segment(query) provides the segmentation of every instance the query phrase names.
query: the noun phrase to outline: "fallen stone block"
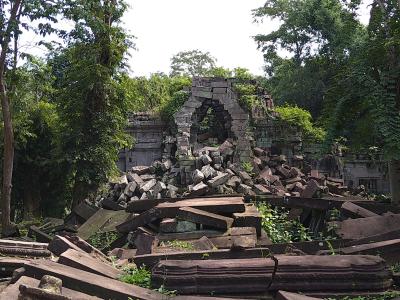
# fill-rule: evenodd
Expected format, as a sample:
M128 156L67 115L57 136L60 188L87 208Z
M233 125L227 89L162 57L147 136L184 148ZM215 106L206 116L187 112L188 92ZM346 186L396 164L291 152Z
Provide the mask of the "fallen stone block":
M99 232L108 232L116 230L116 226L134 217L134 215L121 210L122 211L114 211L110 210L100 209L88 220L81 226L79 228L77 234L80 237L85 240L89 239L92 236Z
M202 162L204 165L208 165L212 163L212 158L208 155L204 154L206 155L202 155L200 158Z
M178 220L175 218L168 218L163 220L162 220L160 224L160 232L165 233L175 233L188 232L195 231L197 228L196 224L192 222Z
M15 270L23 268L23 267L28 260L27 259L15 258L8 258L2 257L4 258L0 258L0 278L7 278L12 277Z
M116 248L114 249L108 253L109 256L114 257L115 257L121 260L130 259L134 258L137 254L137 249L128 249L120 248Z
M345 220L341 222L334 222L333 224L336 228L335 230L338 235L345 239L359 239L396 230L400 230L400 214L389 214L391 215L364 218L352 219Z
M216 249L216 248L212 242L205 236L203 236L203 237L193 242L193 247L197 250L211 250Z
M177 214L177 218L199 224L205 225L219 229L228 230L232 225L234 219L227 217L190 207L183 207L178 210Z
M302 294L292 293L284 291L278 291L278 292L275 297L274 300L319 300L322 298L316 298L303 295Z
M48 257L52 254L47 250L48 243L28 242L18 241L12 240L0 239L0 254L4 256L19 256L42 257Z
M141 193L145 193L149 191L157 184L157 180L156 179L152 179L147 182L145 182L145 184L139 188L139 190Z
M61 236L56 235L52 241L48 244L48 250L52 253L57 256L59 256L66 251L70 249L72 249L78 251L84 252L84 251L66 238Z
M272 194L270 190L263 185L259 184L255 184L253 188L254 192L258 195L261 195Z
M283 166L278 166L274 169L276 169L276 174L280 176L284 179L286 179L290 177L290 168L288 168L282 165Z
M382 259L378 257L361 255L353 256L289 256L277 255L275 260L268 258L221 260L191 260L187 261L177 260L168 260L159 262L153 269L152 276L152 284L156 287L163 284L166 289L176 290L181 294L208 294L212 292L216 294L224 294L228 289L231 294L243 294L249 291L262 293L281 290L308 292L326 290L334 292L377 291L390 287L392 283L390 271ZM348 273L353 274L350 281ZM189 269L191 276L186 276Z
M192 180L195 185L196 185L204 180L205 176L204 175L201 171L196 169L192 174Z
M254 205L255 204L246 204L245 207L245 212L237 213L233 213L234 220L233 225L235 227L252 227L256 228L257 236L261 236L261 228L262 218L260 213Z
M152 173L151 167L149 166L134 166L136 167L132 167L131 171L136 174L141 175Z
M133 242L136 247L137 251L136 253L137 255L150 254L152 253L154 248L158 245L158 240L154 232L148 229L143 227L139 227L134 234Z
M359 206L349 201L348 201L344 203L343 204L341 207L342 212L348 216L351 217L359 218L370 217L375 217L379 216L379 215L366 209Z
M398 250L400 246L400 239L396 239L394 240L389 240L366 244L356 245L337 249L331 250L327 250L319 251L318 254L332 255L332 253L337 254L351 255L358 254L378 255L384 259L391 264L397 263L400 259L400 254Z
M232 176L226 183L226 185L232 187L232 188L236 188L241 182L241 181L240 177L236 176Z
M237 192L245 195L249 195L251 190L251 187L245 184L240 184L237 189Z
M137 174L135 173L128 173L128 175L127 176L129 181L134 182L136 183L138 187L141 187L144 183L143 179Z
M128 196L128 197L132 197L134 193L135 192L137 187L137 183L133 181L131 182L129 182L124 191L124 194Z
M207 183L211 188L216 188L217 186L225 184L229 179L230 177L231 176L227 173L223 173L209 180Z
M257 147L253 149L254 154L258 157L261 157L265 155L266 154L264 150L260 148Z
M163 295L157 292L129 284L124 283L113 279L77 269L50 261L31 261L25 265L25 271L24 275L34 278L39 279L46 275L54 276L61 279L64 287L76 290L93 296L97 296L106 299L125 300L130 297L135 299L144 300L161 300L165 298Z
M216 176L217 176L217 172L214 168L209 165L207 165L202 167L201 171L203 174L205 178L206 179L210 179Z
M39 287L40 283L39 279L30 278L32 277L22 276L18 281L13 284L11 284L0 293L0 299L8 300L19 299L20 295L20 291L19 289L21 285L32 287ZM63 287L62 290L62 296L64 296L71 300L98 300L103 299L97 297L82 293L75 290ZM42 297L38 299L47 299ZM55 298L47 298L53 300Z
M190 192L190 196L193 197L201 196L205 195L208 191L208 186L202 182L201 182L192 187L192 188Z
M215 213L225 213L242 212L245 210L244 206L243 197L223 197L219 198L203 198L183 200L172 202L159 203L157 206L117 226L117 230L120 232L127 233L136 230L138 227L146 225L159 219L168 218L173 218L177 215L180 208L187 207L191 207Z
M33 225L29 227L28 236L29 237L34 238L35 241L42 243L47 243L51 241L53 237L39 229L40 228L34 225ZM2 252L0 248L0 253Z
M320 187L317 181L313 179L309 180L304 190L302 191L301 196L301 197L308 198L312 198L317 195L317 193L320 189Z
M81 270L96 274L115 279L118 279L122 274L121 272L112 266L101 261L95 259L89 255L81 251L77 251L73 249L70 249L61 254L58 260L58 263L72 267Z

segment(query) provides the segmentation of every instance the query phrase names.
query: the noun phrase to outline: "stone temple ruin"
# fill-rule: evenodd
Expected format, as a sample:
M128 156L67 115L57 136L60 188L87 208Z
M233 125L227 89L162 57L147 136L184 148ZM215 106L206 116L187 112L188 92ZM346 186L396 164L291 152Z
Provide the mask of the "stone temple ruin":
M188 92L188 99L168 125L155 115L144 113L133 114L127 129L137 142L134 148L121 151L119 165L123 171L119 177L113 178L99 194L78 204L64 220L49 218L40 226L29 226L28 236L20 240L0 240L0 299L114 299L119 300L228 299L340 299L364 295L378 295L383 298L393 292L399 293L400 274L394 269L400 260L400 207L373 200L359 187L351 188L349 174L365 176L365 169L373 176L379 176L382 165L376 164L375 170L362 156L343 164L340 154L329 154L321 159L310 160L313 152L304 148L299 130L281 122L274 112L272 99L260 87L256 99L259 105L249 111L241 105L241 98L235 91L236 80L197 78ZM379 188L375 181L364 182L366 186Z
M126 171L134 166L149 165L156 160L176 158L184 165L189 166L193 152L207 145L220 144L228 138L234 140L236 148L233 157L233 162L243 162L250 161L252 155L251 146L271 149L275 154L284 154L290 159L301 151L301 133L295 128L276 121L273 116L273 99L260 87L259 96L260 105L249 112L239 104L239 97L233 88L238 81L234 79L204 78L194 78L192 86L189 91L189 97L181 109L175 114L173 127L164 123L159 116L151 113L136 113L131 116L127 131L135 138L135 145L133 149L125 149L121 151L118 163L120 170ZM218 128L218 137L210 136L209 132L201 133L200 124L211 110L214 113Z
M187 90L188 94L188 99L182 107L174 116L173 124L167 124L156 114L143 112L132 114L130 118L127 130L135 140L135 146L131 149L125 149L120 152L118 164L120 170L125 172L136 166L149 166L155 161L169 159L173 160L177 159L181 168L182 180L181 184L191 184L191 174L195 169L195 161L193 157L193 153L205 146L218 145L229 139L235 142L235 152L232 156L232 162L241 163L251 161L252 153L251 148L258 147L266 150L274 155L284 155L291 165L293 158L304 156L312 168L327 176L343 178L344 184L354 188L362 184L370 191L376 193L388 193L390 189L387 178L387 163L381 159L360 158L359 155L349 155L343 156L339 153L327 156L319 160L314 160L312 151L303 147L301 132L294 126L289 126L275 118L273 99L262 88L258 86L258 96L259 104L250 111L240 105L239 96L235 90L235 85L242 83L235 79L207 78L194 78L191 88ZM213 117L212 127L202 128L202 121Z

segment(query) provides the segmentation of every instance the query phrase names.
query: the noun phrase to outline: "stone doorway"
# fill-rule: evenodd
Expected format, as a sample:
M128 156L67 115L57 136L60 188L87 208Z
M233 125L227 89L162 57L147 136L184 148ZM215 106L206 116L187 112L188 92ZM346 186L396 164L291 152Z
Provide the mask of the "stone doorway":
M186 159L192 156L193 151L198 145L198 135L201 130L201 123L211 109L222 129L220 140L224 135L228 138L232 138L236 144L236 152L234 156L234 161L249 161L251 152L249 139L247 135L249 123L249 114L239 105L237 96L232 87L233 81L228 79L212 78L194 78L189 99L185 103L181 109L175 115L175 122L177 129L177 153L180 158Z

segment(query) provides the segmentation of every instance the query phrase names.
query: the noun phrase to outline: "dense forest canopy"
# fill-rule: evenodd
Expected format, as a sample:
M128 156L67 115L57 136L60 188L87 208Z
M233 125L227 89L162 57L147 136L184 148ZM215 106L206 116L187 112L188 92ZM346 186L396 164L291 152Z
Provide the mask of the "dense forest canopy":
M301 125L304 131L319 143L329 146L334 140L346 139L347 145L356 151L376 147L382 150L390 162L394 201L398 201L400 184L396 172L400 167L400 4L397 0L382 1L374 0L369 8L370 20L367 26L360 23L357 17L360 1L320 0L268 0L263 7L254 8L253 16L256 21L279 20L280 27L269 33L261 33L253 38L265 57L265 76L255 77L242 68L231 70L219 66L212 54L199 50L181 51L171 58L171 74L153 74L148 77L133 77L129 75L126 60L128 50L134 46L131 38L121 24L121 19L127 9L127 3L120 0L39 0L23 1L2 0L0 4L0 88L2 104L1 149L3 153L2 168L2 211L5 216L11 205L13 220L50 215L61 215L94 192L111 176L117 172L116 163L119 149L131 146L134 141L124 132L129 112L155 111L168 121L187 99L187 94L182 90L191 84L191 76L239 77L259 80L268 89L279 106L278 110L284 119ZM62 40L62 44L47 44L49 50L45 58L35 57L18 49L18 38L29 30L43 36L53 34ZM59 21L68 22L72 28L60 30L56 25ZM3 219L3 231L10 226L11 219Z

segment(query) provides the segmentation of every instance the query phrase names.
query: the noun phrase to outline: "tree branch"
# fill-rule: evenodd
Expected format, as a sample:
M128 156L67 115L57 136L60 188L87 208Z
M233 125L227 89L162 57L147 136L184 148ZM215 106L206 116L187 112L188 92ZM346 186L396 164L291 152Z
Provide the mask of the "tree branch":
M11 33L13 29L13 26L16 20L17 14L22 1L23 0L16 0L11 10L9 21L7 25L7 27L4 34L4 39L1 46L0 63L0 77L4 73L6 56L11 38Z

